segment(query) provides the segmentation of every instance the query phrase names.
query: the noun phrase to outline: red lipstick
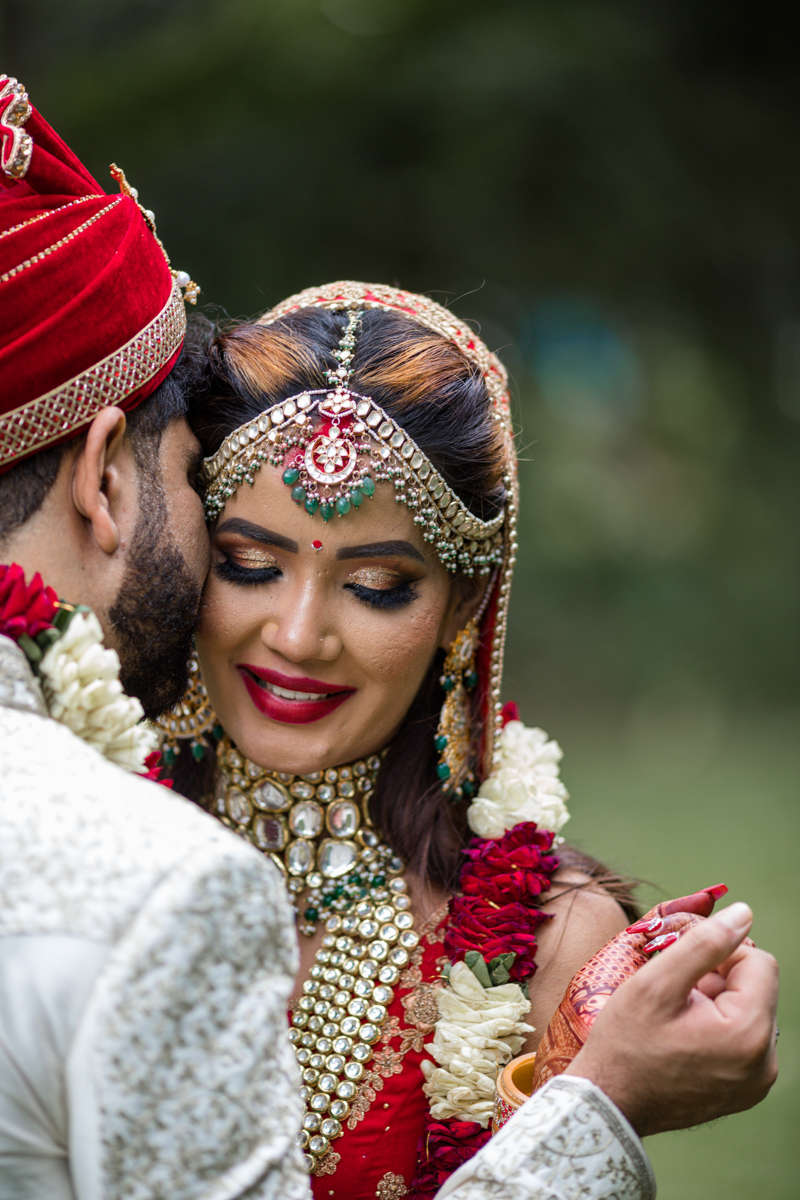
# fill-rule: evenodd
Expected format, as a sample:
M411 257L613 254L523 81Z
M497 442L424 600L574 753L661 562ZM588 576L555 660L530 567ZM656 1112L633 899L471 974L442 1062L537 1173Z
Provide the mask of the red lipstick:
M306 724L320 719L336 709L350 697L357 689L307 677L288 676L276 671L247 664L236 664L247 690L258 710L271 719L288 724ZM279 693L289 691L296 695L304 693L314 697L308 699L288 697Z

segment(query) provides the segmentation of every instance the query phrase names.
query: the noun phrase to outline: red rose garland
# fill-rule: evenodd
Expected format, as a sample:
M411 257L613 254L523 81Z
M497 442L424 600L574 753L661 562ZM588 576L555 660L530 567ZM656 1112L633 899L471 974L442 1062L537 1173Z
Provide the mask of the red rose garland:
M463 852L467 860L460 874L459 893L452 899L443 946L451 964L466 959L471 970L485 972L489 983L529 981L536 969L537 929L549 916L538 907L541 894L549 889L560 859L550 852L555 834L539 829L534 822L522 822L497 839L474 838ZM412 1182L409 1200L423 1200L434 1195L446 1178L480 1149L492 1135L477 1122L457 1120L437 1121L428 1113L419 1146L417 1174Z
M534 822L517 824L499 840L474 838L464 853L467 859L459 880L460 893L452 901L444 945L451 962L461 961L468 950L478 950L487 963L502 955L512 954L516 956L508 974L512 980L521 981L535 972L536 930L548 917L536 905L541 893L550 887L551 878L558 865L558 859L549 853L555 835L539 830Z
M434 1121L428 1113L426 1127L418 1149L419 1159L417 1172L409 1194L409 1200L433 1197L449 1176L489 1141L492 1135L490 1129L483 1129L478 1122L454 1120L443 1122Z

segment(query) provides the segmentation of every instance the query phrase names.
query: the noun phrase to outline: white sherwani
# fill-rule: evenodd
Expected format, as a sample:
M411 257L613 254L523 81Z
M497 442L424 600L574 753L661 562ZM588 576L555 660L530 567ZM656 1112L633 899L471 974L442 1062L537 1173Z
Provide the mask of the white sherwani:
M191 805L162 788L120 771L45 714L39 688L19 647L0 636L0 1200L309 1200L309 1185L296 1141L301 1115L297 1069L287 1037L286 1009L297 964L296 944L283 885L276 870L253 849ZM612 1103L588 1081L564 1077L547 1085L438 1195L456 1200L651 1200L655 1193L650 1167L638 1138Z

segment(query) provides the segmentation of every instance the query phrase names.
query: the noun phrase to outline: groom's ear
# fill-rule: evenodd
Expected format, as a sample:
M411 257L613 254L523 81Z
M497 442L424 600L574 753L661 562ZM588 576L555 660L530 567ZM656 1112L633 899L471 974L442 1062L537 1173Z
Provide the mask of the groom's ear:
M73 464L72 479L72 498L76 510L88 523L98 547L107 554L113 554L119 547L121 540L118 518L120 507L124 507L122 492L131 471L124 469L131 464L121 462L126 457L123 447L126 424L125 414L117 407L107 407L99 412L89 426L84 443L77 453Z

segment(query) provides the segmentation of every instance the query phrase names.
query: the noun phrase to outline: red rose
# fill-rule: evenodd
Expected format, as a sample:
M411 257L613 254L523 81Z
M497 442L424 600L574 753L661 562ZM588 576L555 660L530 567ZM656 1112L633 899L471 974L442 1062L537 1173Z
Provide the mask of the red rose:
M491 1138L491 1130L482 1128L477 1122L454 1120L436 1123L427 1113L425 1128L419 1144L417 1174L412 1182L409 1200L415 1200L434 1196L448 1177L475 1154Z
M546 849L551 846L555 835L550 831L538 828L537 824L531 820L519 823L506 832L501 838L492 841L492 844L507 852L512 850L516 847L528 844L536 844Z
M464 853L468 859L474 863L482 862L500 870L512 868L543 871L550 874L558 864L550 861L555 857L549 853L554 837L552 832L538 829L536 822L521 822L507 832L499 839L473 839Z
M513 980L523 979L535 971L534 959L537 947L536 928L548 918L541 911L516 903L496 907L477 898L459 896L453 900L444 942L444 950L452 962L461 961L468 950L477 950L487 963L499 955L513 953L518 955L509 973Z
M496 904L506 904L510 902L534 903L537 897L551 886L551 877L558 865L558 858L548 853L555 835L548 831L540 831L534 822L525 822L517 825L500 839L473 839L464 853L467 859L460 878L460 888L465 895L478 897Z
M160 751L153 751L145 757L145 771L140 773L140 777L153 781L169 789L173 788L174 782L172 779L161 779L160 776L164 766L162 762L162 756Z
M478 897L495 904L514 902L529 904L550 887L550 880L536 872L523 870L495 874L481 864L476 864L478 869L463 872L460 881L460 888L465 895Z
M17 640L23 633L33 639L42 631L52 626L56 611L57 595L53 589L44 586L40 573L36 573L30 584L26 586L22 568L15 563L8 566L0 566L0 634Z

